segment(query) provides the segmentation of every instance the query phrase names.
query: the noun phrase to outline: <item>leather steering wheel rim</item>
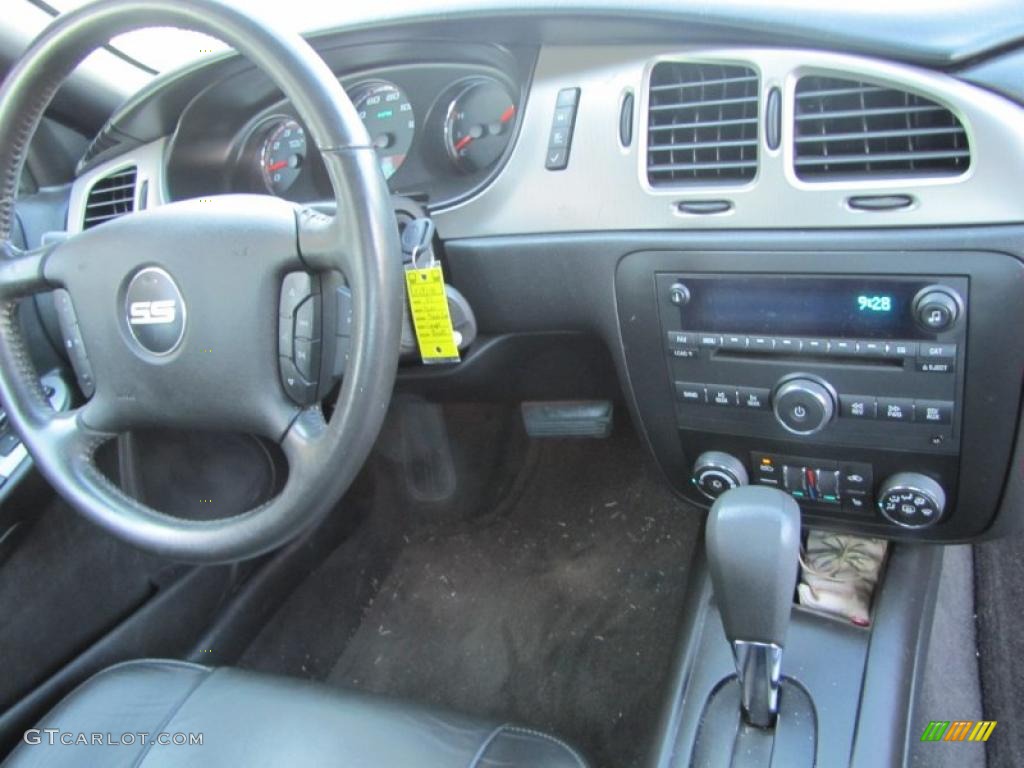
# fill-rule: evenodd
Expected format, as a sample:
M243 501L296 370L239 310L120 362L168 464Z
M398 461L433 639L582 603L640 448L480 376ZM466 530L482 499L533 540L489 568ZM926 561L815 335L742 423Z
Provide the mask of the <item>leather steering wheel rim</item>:
M58 17L30 46L0 88L0 239L8 258L0 260L0 400L44 476L75 509L115 535L139 547L176 560L205 563L226 562L259 555L283 544L328 511L347 489L375 442L388 406L396 373L401 329L402 283L397 230L386 185L364 126L334 74L299 35L279 31L215 0L101 0ZM16 193L29 143L57 88L87 55L119 34L157 25L207 33L228 43L269 76L292 103L324 160L338 206L333 218L272 198L245 195L213 198L214 204L177 203L123 217L59 243L23 254L10 244ZM153 425L244 428L279 441L290 466L283 491L260 507L232 517L201 521L171 517L128 497L97 470L95 449L124 428ZM294 271L343 272L354 298L350 359L329 423L318 408L300 408L286 398L277 371L277 298L284 274ZM89 312L78 314L85 342L109 367L95 366L96 395L75 411L54 413L43 393L18 328L18 299L60 287ZM192 298L182 349L159 361L130 345L115 323L123 322L124 283L146 266L165 268L178 279L185 302ZM203 287L224 280L233 268L240 280L219 290L242 290L235 311L256 326L237 352L222 344L226 358L248 375L243 383L227 377L226 365L199 367L195 346L210 338L224 340L233 321ZM167 404L197 403L202 394L211 401L165 414ZM209 261L187 260L179 251L200 248Z

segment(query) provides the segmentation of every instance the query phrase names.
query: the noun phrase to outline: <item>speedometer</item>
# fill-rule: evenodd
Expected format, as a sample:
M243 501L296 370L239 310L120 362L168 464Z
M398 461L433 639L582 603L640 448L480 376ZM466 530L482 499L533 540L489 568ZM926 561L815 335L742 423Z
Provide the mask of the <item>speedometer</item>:
M294 120L286 119L276 124L265 138L260 153L260 164L263 181L269 191L276 195L282 195L297 181L304 167L307 151L307 144L303 128Z
M415 118L411 104L404 91L392 83L381 81L362 85L354 92L353 103L369 133L373 145L377 152L384 177L389 178L398 170L405 160L413 141L415 130Z

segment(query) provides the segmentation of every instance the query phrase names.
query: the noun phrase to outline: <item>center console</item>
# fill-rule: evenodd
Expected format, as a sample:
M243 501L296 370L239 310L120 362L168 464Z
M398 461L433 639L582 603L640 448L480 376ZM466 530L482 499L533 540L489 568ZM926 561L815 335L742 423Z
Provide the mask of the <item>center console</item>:
M1016 259L996 253L694 253L640 252L620 261L616 282L623 342L636 404L655 452L673 485L690 500L707 505L729 488L750 483L785 489L799 502L804 518L813 524L894 537L953 539L980 534L995 511L1012 442L1020 398L1020 343L1009 334L1024 318L1014 285L1020 285L1021 268Z

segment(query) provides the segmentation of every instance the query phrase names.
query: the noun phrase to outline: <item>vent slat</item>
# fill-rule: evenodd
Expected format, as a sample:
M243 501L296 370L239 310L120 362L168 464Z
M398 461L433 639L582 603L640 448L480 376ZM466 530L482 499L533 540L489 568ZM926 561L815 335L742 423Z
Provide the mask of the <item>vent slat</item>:
M746 104L752 102L756 103L757 97L747 97L727 99L705 100L695 103L691 101L653 105L649 108L651 112L692 110L701 109L707 107Z
M663 186L693 183L739 183L753 178L757 172L759 87L759 78L754 69L745 66L691 62L664 61L656 64L651 72L648 106L647 174L650 185Z
M835 111L823 111L819 113L805 113L796 115L797 121L828 120L836 120L846 118L868 118L876 116L899 115L897 116L937 112L948 113L946 109L938 105L931 106L919 106L855 109Z
M695 142L671 144L650 148L650 152L659 152L698 149L703 149L717 147L743 147L756 146L757 140L734 140L736 141L706 142Z
M971 151L964 126L949 109L923 96L878 84L823 76L805 76L798 81L796 88L794 131L795 169L797 177L811 181L845 178L903 178L933 175L960 175L970 167Z
M726 84L751 83L757 83L757 75L750 75L748 76L743 76L723 78L715 80L703 80L698 82L686 83L670 83L659 85L651 85L651 92L662 92L675 89L689 89L710 86L716 86Z
M909 129L900 129L881 131L855 132L822 135L814 134L795 137L796 143L813 143L847 141L853 140L862 141L866 139L899 138L904 138L916 136L934 136L961 133L963 129L958 126Z
M120 170L94 183L87 198L83 223L83 229L88 229L110 220L134 211L137 176L137 168L133 167Z
M736 126L743 126L756 125L759 120L755 118L742 119L710 121L679 123L672 123L660 125L653 125L649 126L649 132L659 132L685 129Z
M729 169L756 168L757 164L756 160L752 161L747 161L694 163L658 164L651 164L647 167L650 172L683 171L688 171L704 169L714 170Z
M907 152L871 155L871 163L888 163L892 162L934 160L950 158L964 158L969 157L969 150L952 150L950 151L926 152ZM797 166L834 165L857 163L864 163L865 159L864 154L856 154L852 155L831 155L823 157L796 158L795 162Z

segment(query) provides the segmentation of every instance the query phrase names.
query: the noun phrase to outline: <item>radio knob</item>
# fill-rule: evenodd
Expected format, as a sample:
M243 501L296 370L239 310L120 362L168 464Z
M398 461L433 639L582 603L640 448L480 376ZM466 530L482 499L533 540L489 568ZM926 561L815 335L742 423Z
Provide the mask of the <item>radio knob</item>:
M796 377L785 381L778 386L773 397L773 408L776 418L787 431L798 435L809 435L819 432L831 421L835 413L835 394L823 383L810 378Z
M729 454L717 451L707 451L698 456L693 468L692 481L698 490L706 497L713 500L726 491L736 487L748 484L748 474L741 461Z
M916 321L923 329L935 333L943 332L953 327L961 313L962 301L956 291L946 286L936 285L924 288L918 293L913 302L913 313Z
M945 508L946 499L944 490L934 479L920 473L902 472L887 478L880 487L877 504L879 511L885 518L899 526L907 528L922 528L935 524L941 517Z

